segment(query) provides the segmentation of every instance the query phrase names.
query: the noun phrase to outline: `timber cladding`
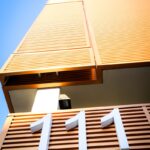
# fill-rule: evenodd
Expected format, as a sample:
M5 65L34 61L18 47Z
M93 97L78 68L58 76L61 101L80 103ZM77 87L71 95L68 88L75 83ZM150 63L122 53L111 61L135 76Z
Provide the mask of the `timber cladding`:
M71 85L77 84L94 83L101 81L97 76L96 64L94 56L93 47L91 43L90 33L89 33L83 1L75 0L67 0L59 3L55 3L51 1L46 4L41 12L34 22L17 48L14 53L13 53L0 71L0 77L3 85L5 86L10 85L9 81L17 77L17 81L20 79L28 82L28 86L35 87L51 87ZM25 84L17 83L8 88L17 88L17 84L18 85L23 88L27 88ZM33 82L28 79L32 76L35 76L39 78L37 83ZM46 82L47 78L54 79L50 76L54 76L56 80ZM80 80L80 76L76 76L76 72L80 72L81 76L86 76ZM66 74L71 75L71 78L66 78ZM48 76L45 78L45 74Z
M34 74L39 77L40 84L30 81L31 87L52 87L61 86L90 83L102 82L102 70L118 68L144 66L150 65L150 16L149 18L150 10L150 2L147 0L125 0L110 0L112 1L104 0L50 0L44 7L43 9L28 31L16 50L5 64L0 71L0 79L4 86L10 85L9 81L15 76L24 81L24 75L28 74L30 77ZM57 80L60 81L56 84L53 83L48 85L44 84L43 86L41 77L45 76L41 73L56 73ZM74 76L75 81L68 78L65 84L63 83L66 73L73 74L75 69L78 72L83 73L87 76L91 74L88 79L78 80L78 77ZM16 89L19 83L15 84L6 88L12 89ZM59 78L58 72L65 73ZM20 84L20 87L25 88L28 86ZM29 78L27 75L25 81L29 82ZM88 75L86 73L88 69ZM44 79L45 82L48 79ZM59 79L63 78L63 80Z
M86 8L88 12L88 18L92 26L95 37L97 47L98 51L98 59L102 59L101 60L100 64L97 60L99 66L103 66L104 68L108 65L112 65L125 64L140 62L150 62L150 5L150 1L146 0L109 0L85 0Z
M14 53L12 55L9 62L4 68L3 73L11 73L18 74L21 72L39 70L43 69L44 70L49 69L49 72L53 72L54 67L56 71L62 71L62 69L70 68L71 71L74 68L79 68L87 67L91 68L91 67L95 66L94 55L90 41L84 10L82 1L75 1L71 2L56 4L47 4L37 18Z
M64 111L60 111L52 113L52 126L50 139L49 150L78 150L78 127L70 131L66 131L65 126L65 121L70 118L74 116L82 110L85 110L86 122L86 130L88 150L97 150L101 149L108 150L119 149L119 146L115 128L113 124L105 128L101 128L100 122L100 118L101 118L113 110L113 108L119 108L120 113L129 145L130 149L139 149L141 150L146 149L150 149L150 104L141 104L120 106L102 107L90 108L80 109L76 109ZM30 129L30 124L40 119L47 114L19 113L21 114L10 114L7 119L1 137L0 145L2 150L35 150L38 148L40 137L40 132L32 133Z
M90 54L90 49L86 48L82 48L84 49L80 49L73 51L65 51L67 50L61 51L44 52L40 53L22 54L17 55L15 54L12 59L11 63L5 68L5 72L18 71L24 71L28 68L29 70L36 69L41 69L45 67L46 66L52 70L54 69L52 68L58 68L58 70L62 68L69 68L70 66L79 67L80 67L82 63L82 67L94 66L94 60L91 59ZM63 54L66 53L65 55ZM82 55L82 60L81 58ZM21 62L23 63L20 63Z
M109 1L105 0L64 0L66 1L58 0L52 0L47 3L33 24L16 50L12 55L8 61L3 67L1 71L1 75L7 76L10 74L24 74L30 71L34 72L35 71L39 73L42 68L46 72L54 72L53 67L58 71L68 68L71 70L77 68L82 71L82 67L88 67L90 69L97 66L102 69L112 68L115 66L129 67L138 64L142 64L149 65L150 61L150 21L149 17L150 11L150 2L146 0L133 0L132 2L129 0L125 1L121 0L113 0Z

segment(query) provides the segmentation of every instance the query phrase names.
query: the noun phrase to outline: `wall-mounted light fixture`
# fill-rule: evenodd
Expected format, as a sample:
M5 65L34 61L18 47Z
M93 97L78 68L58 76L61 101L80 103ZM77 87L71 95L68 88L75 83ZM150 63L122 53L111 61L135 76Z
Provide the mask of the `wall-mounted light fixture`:
M60 109L71 109L71 99L65 94L61 94L59 100L59 105Z

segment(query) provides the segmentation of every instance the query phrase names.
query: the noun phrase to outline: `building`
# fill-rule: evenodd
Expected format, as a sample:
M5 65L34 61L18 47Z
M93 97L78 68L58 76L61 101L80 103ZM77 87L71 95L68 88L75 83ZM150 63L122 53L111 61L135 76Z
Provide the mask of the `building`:
M37 108L33 111L34 104L39 107L39 101L45 104L44 109L50 101L48 96L44 99L47 101L39 100L40 94L45 89L56 88L61 87L61 93L67 94L72 100L72 107L77 108L98 106L143 103L148 103L150 96L149 88L150 78L150 21L149 16L150 6L150 2L146 0L133 0L132 2L128 0L114 0L110 1L106 0L94 0L49 0L18 47L10 57L1 70L0 77L9 109L11 113L24 112L36 112ZM144 117L144 125L140 120L137 124L141 127L133 127L137 123L133 122L127 126L132 127L128 130L139 130L139 132L135 132L134 135L142 133L146 130L139 138L141 145L136 144L134 137L131 145L137 145L132 148L150 148L150 137L146 134L150 132L149 119L149 103L129 106L118 106L124 109L129 109L125 115L125 119L127 114L136 114L133 118L133 120ZM26 139L20 141L16 140L12 141L4 137L5 141L1 149L13 149L21 148L21 142L27 141L25 148L29 149L31 140ZM12 114L13 117L19 117L18 121L14 121L14 126L21 126L15 123L23 121L22 116L28 120L28 116L32 118L37 118L33 115L21 114ZM20 131L24 128L20 129L8 129L8 134L17 134L29 132L28 126L24 131ZM95 143L91 148L104 148L103 144L99 147L94 147ZM54 98L58 100L59 89ZM39 134L36 140L35 150L39 139ZM21 138L23 135L14 136L16 139ZM112 149L113 144L110 144L110 149ZM132 112L132 108L136 110L136 112ZM71 113L77 110L70 110ZM145 139L140 139L142 135ZM9 121L12 125L13 120ZM72 142L76 144L76 140ZM119 147L117 142L116 147ZM46 113L44 111L40 113Z

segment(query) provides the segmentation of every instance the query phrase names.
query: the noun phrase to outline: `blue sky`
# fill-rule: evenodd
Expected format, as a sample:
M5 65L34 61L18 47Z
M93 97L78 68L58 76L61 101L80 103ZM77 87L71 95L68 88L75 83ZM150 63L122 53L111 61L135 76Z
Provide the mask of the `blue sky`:
M46 0L0 0L0 67L1 67L10 55L14 51L26 32L32 24L35 18L36 18L46 2ZM3 124L8 113L9 113L8 110L3 93L0 84L0 131L1 129Z

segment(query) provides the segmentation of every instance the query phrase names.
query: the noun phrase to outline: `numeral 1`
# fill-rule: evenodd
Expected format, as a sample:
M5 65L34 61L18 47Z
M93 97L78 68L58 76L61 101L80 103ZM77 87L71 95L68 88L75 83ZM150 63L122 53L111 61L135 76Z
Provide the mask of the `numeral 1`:
M66 130L69 130L75 128L77 125L78 127L78 132L79 146L79 150L87 150L87 146L86 131L86 126L85 115L85 111L80 111L80 113L79 113L75 116L74 117L69 119L65 122Z
M32 133L33 133L40 130L41 128L42 130L42 131L39 145L38 150L48 150L50 137L51 130L52 124L52 118L51 114L49 114L47 115L41 119L31 124L30 126Z
M124 129L123 125L119 111L119 109L117 108L113 110L113 111L102 118L101 119L101 124L102 128L106 127L113 123L114 122L116 130L119 143L120 147L121 150L129 150L129 147L126 135Z

